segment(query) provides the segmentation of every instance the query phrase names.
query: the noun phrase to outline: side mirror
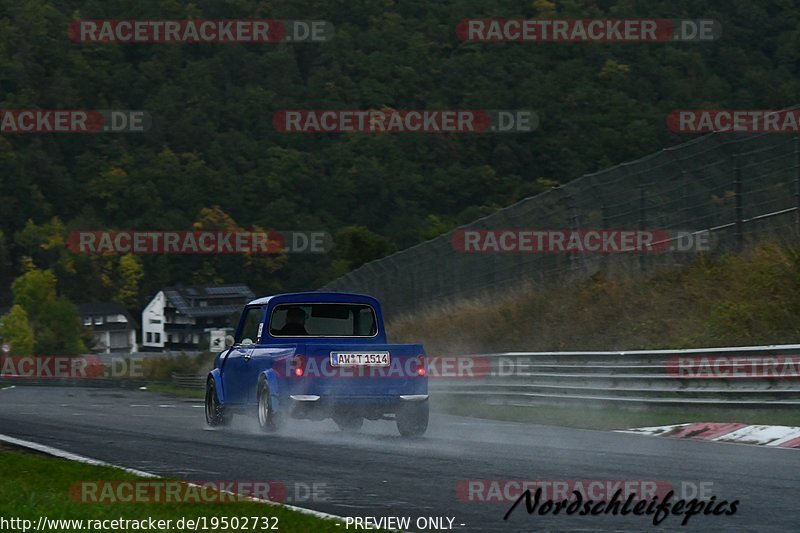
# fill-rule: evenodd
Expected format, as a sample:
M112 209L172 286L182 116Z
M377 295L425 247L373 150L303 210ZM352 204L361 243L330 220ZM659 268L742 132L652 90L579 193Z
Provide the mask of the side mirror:
M225 344L226 348L229 348L234 345L235 341L232 335L226 335L225 340Z

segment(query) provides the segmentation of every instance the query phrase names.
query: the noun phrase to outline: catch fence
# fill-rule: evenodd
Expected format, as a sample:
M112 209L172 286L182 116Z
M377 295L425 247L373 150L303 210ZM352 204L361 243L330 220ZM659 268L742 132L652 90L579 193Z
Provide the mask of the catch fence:
M413 311L421 306L461 297L471 297L525 281L546 284L585 278L602 271L610 276L658 267L674 267L689 264L698 249L625 253L530 253L520 252L492 253L462 252L454 244L454 237L464 230L665 230L671 237L681 232L692 234L679 246L707 242L710 254L730 251L765 238L794 241L800 232L800 137L784 134L749 134L715 133L600 172L589 174L517 203L436 238L367 264L325 285L322 290L361 292L378 297L390 313Z

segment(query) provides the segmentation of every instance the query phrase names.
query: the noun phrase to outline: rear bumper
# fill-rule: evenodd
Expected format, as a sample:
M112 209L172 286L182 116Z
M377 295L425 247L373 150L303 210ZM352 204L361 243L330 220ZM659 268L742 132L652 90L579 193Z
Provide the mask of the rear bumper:
M317 395L291 395L290 398L293 402L316 402L322 399ZM428 399L429 395L427 394L413 394L409 395L400 395L398 398L403 401L423 401ZM347 401L358 401L363 398L358 397L346 399ZM339 399L328 399L335 401Z
M329 397L314 395L291 395L288 399L290 416L294 418L321 419L331 417L338 413L344 413L351 415L374 419L380 418L387 414L395 414L401 405L412 403L425 402L429 399L429 394L410 394L406 395L383 396Z

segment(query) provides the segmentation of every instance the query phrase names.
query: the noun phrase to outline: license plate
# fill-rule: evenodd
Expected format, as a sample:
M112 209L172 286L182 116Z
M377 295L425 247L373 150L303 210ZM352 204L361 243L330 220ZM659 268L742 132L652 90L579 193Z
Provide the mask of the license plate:
M335 367L340 366L390 366L390 356L389 352L371 352L367 353L331 352L330 357L331 365Z

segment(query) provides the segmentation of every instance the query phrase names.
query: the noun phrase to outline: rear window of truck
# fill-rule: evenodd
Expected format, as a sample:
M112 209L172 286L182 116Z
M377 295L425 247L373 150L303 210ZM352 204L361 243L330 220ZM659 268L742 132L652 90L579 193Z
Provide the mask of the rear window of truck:
M317 303L306 304L280 304L273 309L270 319L270 334L274 337L296 337L300 336L319 337L373 337L377 335L377 319L374 309L368 304Z

